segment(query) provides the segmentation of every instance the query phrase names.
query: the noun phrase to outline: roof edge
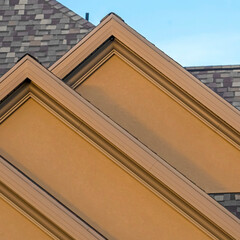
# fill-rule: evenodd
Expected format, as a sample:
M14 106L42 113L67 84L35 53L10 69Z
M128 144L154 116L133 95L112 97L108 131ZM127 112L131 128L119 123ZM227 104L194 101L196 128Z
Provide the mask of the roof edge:
M78 239L82 239L83 236L92 240L105 240L106 238L92 227L55 198L44 189L37 184L7 160L0 156L0 184L1 182L0 189L3 190L3 196L15 206L23 211L25 216L29 219L34 219L33 223L37 224L43 231L52 236L66 238L72 237Z
M126 24L116 15L111 13L91 32L87 35L74 47L54 64L48 69L58 77L63 78L100 46L107 39L111 36L113 36L125 45L151 66L161 73L166 79L170 79L173 85L177 86L179 94L186 96L191 100L181 103L186 109L213 128L217 132L225 136L235 147L240 148L238 138L235 136L240 134L240 125L239 120L240 116L240 112L229 103L227 102L196 78L188 71L174 61L164 53ZM219 129L219 125L225 128ZM221 121L221 125L219 123L215 124L217 122ZM215 120L208 121L211 118Z
M216 66L212 65L214 66L191 66L183 67L188 71L200 71L221 70L240 70L240 65L214 65Z
M180 173L132 136L106 116L50 72L30 57L26 56L15 67L10 75L5 76L0 83L0 98L8 95L11 91L28 77L32 80L34 84L40 89L51 96L54 100L62 105L72 114L88 124L94 132L100 136L104 136L104 138L115 150L124 152L129 161L135 161L138 166L140 166L148 177L156 179L159 185L170 194L174 195L179 205L168 199L167 203L172 203L172 206L209 235L220 236L225 236L229 239L240 237L239 227L240 221L229 212L221 206L209 196ZM136 172L131 173L147 187L161 198L166 200L159 191L144 180L140 180ZM180 206L183 202L187 205L182 211ZM127 166L123 169L127 168L130 174L132 170ZM22 74L25 70L26 74Z

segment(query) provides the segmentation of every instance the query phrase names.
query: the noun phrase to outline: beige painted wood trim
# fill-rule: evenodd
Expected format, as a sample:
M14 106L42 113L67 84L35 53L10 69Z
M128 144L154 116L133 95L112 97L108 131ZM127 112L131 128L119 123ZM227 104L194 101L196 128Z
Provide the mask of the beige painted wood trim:
M155 178L160 183L165 186L164 191L169 191L170 195L175 195L175 199L167 199L171 202L178 201L178 205L186 204L185 213L185 217L191 218L197 227L202 226L201 229L211 236L217 236L213 239L240 239L240 221L195 185L187 179L136 139L107 117L59 79L29 56L26 56L12 69L0 79L0 101L2 100L22 82L27 78L31 79L33 84L53 98L56 102L60 104L72 114L82 120L99 135L112 144L114 148L118 149L144 169L146 174ZM140 179L144 182L146 180Z
M213 114L211 119L209 115L208 120L204 116L206 113L204 109L191 109L192 105L187 98L182 98L180 99L178 95L176 95L175 89L170 87L164 86L164 83L159 83L157 79L150 76L149 72L145 72L141 67L144 63L141 63L139 59L133 59L137 62L134 63L127 58L130 57L125 55L131 54L118 43L116 48L116 43L108 49L104 49L101 53L102 57L99 61L100 56L95 56L98 60L96 64L93 64L91 60L88 67L87 65L81 68L81 72L76 73L76 75L71 76L69 74L68 79L64 79L64 82L68 85L74 90L92 74L97 70L107 61L114 55L116 55L138 72L149 81L164 92L182 106L212 129L222 137L238 149L240 150L240 134L237 132L231 129L222 122L215 116ZM168 83L168 81L158 76L163 82ZM121 53L122 50L125 53ZM96 61L94 58L94 62Z
M163 74L166 78L170 79L179 87L179 91L186 92L192 96L198 103L206 107L209 111L208 115L212 112L222 119L233 128L240 133L240 112L227 102L202 83L177 63L156 47L131 28L118 17L114 14L110 14L92 31L53 65L48 69L60 78L64 78L68 74L93 52L111 36L115 37L152 66Z
M2 188L2 183L0 183L0 199L1 199L11 206L17 211L24 216L29 220L36 226L39 228L49 236L53 239L55 240L59 240L60 239L53 234L46 228L38 222L32 217L24 211L23 210L22 208L17 205L12 201L4 195L3 194Z
M216 240L221 239L229 239L219 235L216 237L212 234L213 230L209 229L208 222L199 224L200 217L196 214L196 210L189 208L189 205L188 205L174 193L171 193L168 188L164 183L160 183L148 176L148 173L144 173L144 170L142 170L130 163L131 159L129 159L124 156L116 149L111 149L109 153L110 148L115 147L108 144L102 138L102 136L97 136L96 132L93 138L93 133L85 123L80 122L72 116L72 119L67 112L53 100L39 89L31 83L27 82L23 88L18 91L17 100L16 97L16 91L9 97L12 99L5 104L4 103L5 111L0 112L3 116L0 120L0 123L4 121L9 116L18 108L23 104L30 98L32 98L48 111L69 127L78 134L104 154L112 160L124 170L145 186L164 201L172 207L190 221L200 228L204 232ZM26 93L26 89L30 90Z
M63 239L100 240L105 239L84 222L72 213L51 196L23 174L8 162L0 156L0 192L4 200L9 203L24 215L31 221L39 227L54 239ZM51 224L52 221L55 224Z

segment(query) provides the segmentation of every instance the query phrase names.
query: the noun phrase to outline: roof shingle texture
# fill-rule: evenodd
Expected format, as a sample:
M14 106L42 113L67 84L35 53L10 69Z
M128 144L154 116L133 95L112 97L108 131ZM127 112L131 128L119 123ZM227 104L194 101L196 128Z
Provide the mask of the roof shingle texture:
M240 110L240 65L230 65L228 66L217 66L195 67L187 67L186 69L203 83L210 88L219 95L239 110Z
M5 73L24 55L28 53L35 57L42 64L47 68L54 63L95 27L89 22L54 0L0 0L0 77ZM188 71L235 107L240 110L240 65L238 66L195 67L186 67Z
M211 197L233 214L240 219L240 192L236 193L225 193L209 194Z
M92 24L54 0L0 0L0 77L6 72L24 55L28 53L35 57L41 63L46 67L48 67L54 63L88 33L95 27Z

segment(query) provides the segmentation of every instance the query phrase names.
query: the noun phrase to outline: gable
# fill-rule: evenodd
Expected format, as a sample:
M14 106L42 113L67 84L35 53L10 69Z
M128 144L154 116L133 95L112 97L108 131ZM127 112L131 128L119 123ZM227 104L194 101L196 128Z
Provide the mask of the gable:
M92 103L86 101L68 88L52 74L27 58L19 63L0 80L0 119L2 130L8 145L4 144L0 152L10 160L10 162L0 156L0 191L4 192L2 186L10 184L12 179L8 175L11 168L25 181L14 181L21 190L18 196L26 205L40 215L45 214L45 221L34 220L40 225L49 218L48 222L58 233L58 238L79 238L79 229L83 230L85 238L96 239L88 231L93 231L95 237L102 239L90 226L82 221L78 224L73 224L80 220L79 216L86 214L85 218L109 237L110 233L121 228L111 228L106 230L102 223L106 217L110 223L113 210L122 215L125 208L123 221L133 220L133 215L144 222L147 217L154 216L154 222L164 226L168 235L170 231L164 218L154 215L159 209L172 219L177 220L175 233L179 233L179 228L186 229L180 232L180 237L191 238L187 232L196 232L196 236L223 239L239 238L239 221L218 206L201 190L182 175L193 175L194 184L203 181L200 185L208 183L222 185L221 189L232 183L236 176L233 167L237 161L229 161L229 165L224 165L226 156L232 158L230 146L239 150L239 113L233 109L199 83L170 58L150 44L115 15L111 14L103 20L97 28L53 66L49 69ZM54 14L46 15L48 1L37 1L32 7L29 2L21 1L14 8L13 15L2 15L5 22L16 15L34 23L34 29L40 27L45 33L21 26L14 27L18 35L22 35L17 39L8 36L3 38L2 61L1 67L5 70L13 65L24 52L31 52L47 67L63 54L62 47L66 50L72 45L87 32L91 30L92 25L82 24L82 19L55 2L50 2ZM82 199L77 202L70 201L76 197L70 193L71 187L60 179L57 183L54 174L58 178L66 170L66 178L76 176L74 183L84 182L89 175L89 189L80 188L87 193L88 201L82 206L77 205ZM95 164L88 168L88 164L99 158L101 162L110 162L115 168L106 164L102 172L108 176L100 181L102 176L86 170L84 180L78 176L78 165L70 164L72 153L74 162L79 164L87 159L85 166L89 169L99 165ZM132 197L126 201L118 191L113 205L109 199L110 193L109 176L118 178L117 191L124 184L124 193ZM94 185L92 180L99 179L97 187L105 181L107 187L102 187L108 201L103 197L99 203L89 197L90 188ZM156 197L153 214L142 213L136 202L146 206L148 197L150 203L154 202L152 196ZM104 201L105 215L98 208L91 216L91 210L79 210L94 201L99 207ZM51 196L9 162L17 166L55 195ZM37 193L44 192L48 200L45 206L51 206L47 210L40 206L43 198ZM213 167L217 169L218 175L204 177L203 173ZM220 181L224 166L231 174L227 181ZM35 198L28 202L31 191L26 193L25 188L28 181L27 187L35 189ZM201 152L205 158L200 159L197 155L208 144L214 150ZM72 22L70 32L65 30L66 26L61 25L66 19ZM138 230L139 238L150 229L154 230L154 226ZM111 56L104 55L101 51L102 47L109 47ZM28 8L33 8L38 11L43 10L43 14L35 16ZM182 139L188 139L188 145L194 143L194 148L187 149ZM43 156L55 163L48 169L48 162L42 162ZM179 168L181 173L165 162L166 158ZM125 185L139 190L135 195L128 191ZM196 164L182 164L186 159L192 162L191 158L197 159ZM216 145L220 145L224 151L224 156L216 151ZM138 103L146 107L145 117L141 112ZM149 102L165 102L157 108ZM59 183L65 186L70 192L57 188ZM150 116L154 114L162 121L156 122ZM138 221L132 228L138 228L143 222ZM58 199L75 210L74 212L63 205ZM187 221L182 226L181 216ZM120 210L117 200L122 200ZM54 212L59 207L58 218ZM75 149L86 150L85 154ZM105 82L107 73L110 81ZM129 203L135 207L129 210ZM163 145L159 150L158 141ZM98 83L108 83L105 87ZM199 230L204 236L197 235ZM105 156L100 158L97 152ZM156 89L161 93L154 94ZM191 134L180 134L187 131ZM9 49L15 51L8 54ZM58 140L67 138L65 142ZM161 119L166 115L170 118ZM145 96L145 102L140 96ZM130 177L128 181L124 174ZM169 210L170 205L174 215ZM105 101L106 97L112 101ZM101 96L105 90L106 94ZM64 149L65 144L68 150ZM114 210L110 209L114 205Z
M156 83L146 71L147 66L140 68L137 64L137 60L133 63L130 58L122 55L124 50L120 53L116 49L115 44L110 53L99 59L101 54L95 56L98 61L92 58L68 76L65 81L70 85L82 96L153 151L192 181L207 192L211 193L222 192L237 192L240 187L239 175L240 167L239 163L240 155L239 148L224 139L219 133L215 131L208 125L179 103L178 99L167 92L162 85ZM163 76L158 76L157 80L161 83L165 81Z
M239 161L240 137L239 112L202 84L171 59L144 39L114 14L110 14L90 34L50 68L53 73L62 78L70 86L118 124L139 140L145 145L207 192L217 193L239 191ZM226 178L221 177L226 174Z
M9 239L13 240L24 239L29 240L33 239L40 240L47 240L54 239L51 237L45 232L42 231L37 224L31 221L25 216L1 197L1 194L0 196L0 213L1 211L0 224L1 228L0 229L0 238L3 239Z
M1 124L0 128L1 134L0 139L1 153L11 159L11 162L25 172L29 176L63 203L109 238L132 239L138 239L144 236L144 238L159 239L159 236L165 239L171 239L178 234L178 239L184 239L188 238L194 234L197 239L210 239L209 237L162 200L160 199L118 166L102 153L81 137L76 134L72 130L32 99L28 99L23 105ZM171 226L174 221L174 230Z
M84 137L89 141L109 159L113 161L136 180L141 182L143 186L160 199L167 202L174 210L187 218L193 225L198 227L209 236L213 235L221 239L231 239L231 236L238 236L238 220L224 209L216 204L212 199L178 172L125 131L89 103L68 87L34 60L27 55L10 71L2 78L0 83L1 111L1 122L3 123L16 113L18 108L22 106L32 98L63 122L78 134Z

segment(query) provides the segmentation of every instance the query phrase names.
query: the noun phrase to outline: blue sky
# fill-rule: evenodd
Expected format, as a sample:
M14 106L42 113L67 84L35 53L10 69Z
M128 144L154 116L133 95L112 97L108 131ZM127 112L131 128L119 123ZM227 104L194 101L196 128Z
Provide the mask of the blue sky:
M60 0L60 2L84 18L86 12L90 12L90 22L97 25L104 16L110 12L116 12L129 25L145 37L163 51L183 66L224 65L240 64L240 0L170 0L166 1L158 0L139 1L131 0L112 1L104 0L99 1L91 0Z

